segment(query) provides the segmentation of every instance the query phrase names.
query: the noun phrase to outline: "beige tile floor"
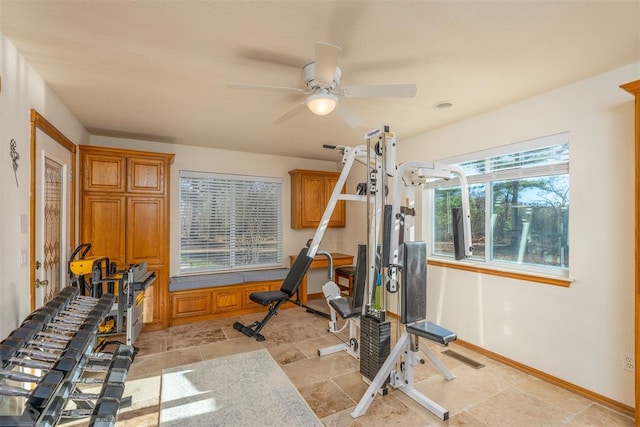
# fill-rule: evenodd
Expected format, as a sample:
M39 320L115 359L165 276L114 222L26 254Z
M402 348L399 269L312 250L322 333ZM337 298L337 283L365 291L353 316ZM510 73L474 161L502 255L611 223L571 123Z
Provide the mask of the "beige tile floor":
M319 357L317 353L318 348L339 343L338 338L327 333L327 319L306 312L302 307L280 310L263 330L266 340L260 343L231 328L235 321L250 323L262 317L264 313L206 321L142 334L136 343L139 352L130 370L125 395L133 395L133 406L122 409L118 419L118 426L155 426L158 422L160 379L163 369L231 354L266 348L279 364L323 423L328 426L376 426L380 425L425 426L586 426L634 426L634 420L589 400L480 355L453 343L449 348L485 365L478 370L445 355L438 356L457 378L447 382L429 362L419 366L416 372L416 389L450 410L450 419L445 423L393 387L386 396L378 395L365 415L357 419L351 418L350 414L367 388L360 375L358 362L345 352ZM326 309L325 300L313 300L310 304ZM437 355L444 349L430 343L430 347Z

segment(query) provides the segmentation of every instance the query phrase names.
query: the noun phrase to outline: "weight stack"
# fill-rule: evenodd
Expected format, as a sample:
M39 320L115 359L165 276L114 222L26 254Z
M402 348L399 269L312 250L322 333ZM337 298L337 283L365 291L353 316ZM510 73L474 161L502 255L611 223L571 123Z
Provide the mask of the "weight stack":
M391 345L391 323L388 321L382 321L378 318L370 315L365 315L361 320L360 330L361 334L360 345L360 373L372 382L390 353ZM385 384L390 380L387 378Z

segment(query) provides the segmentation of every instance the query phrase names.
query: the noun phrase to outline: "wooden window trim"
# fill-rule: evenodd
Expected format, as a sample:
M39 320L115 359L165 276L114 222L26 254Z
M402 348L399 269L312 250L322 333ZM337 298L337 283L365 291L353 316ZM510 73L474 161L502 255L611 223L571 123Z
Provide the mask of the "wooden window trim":
M519 272L485 266L473 265L457 262L435 259L430 258L426 263L430 266L435 266L460 270L495 276L508 278L549 285L564 287L570 287L573 280L569 278L554 277L531 273Z

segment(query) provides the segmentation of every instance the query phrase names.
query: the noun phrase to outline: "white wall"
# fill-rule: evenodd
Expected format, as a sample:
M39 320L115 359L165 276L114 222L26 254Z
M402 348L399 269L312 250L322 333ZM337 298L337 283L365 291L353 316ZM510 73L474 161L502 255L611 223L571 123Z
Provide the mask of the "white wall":
M91 136L90 145L167 153L175 153L175 158L171 170L171 219L170 242L171 263L170 272L171 276L177 275L179 266L179 207L178 203L179 187L179 171L184 170L275 177L283 178L282 204L283 214L283 240L285 258L282 265L289 267L288 255L297 254L312 236L316 229L295 230L290 228L290 178L288 171L294 169L307 169L337 171L338 164L333 162L223 150L209 148L185 146L163 143L99 136ZM342 229L328 229L319 248L332 252L337 249L337 237ZM310 287L309 292L320 292Z
M399 136L398 160L436 160L547 135L568 131L570 140L570 276L574 281L569 288L564 288L438 267L428 268L428 318L456 332L461 339L630 406L634 406L634 374L621 368L622 353L634 350L634 236L633 98L618 86L640 78L640 63L636 63L434 131L405 141ZM429 114L447 113L433 111Z
M2 81L0 96L0 171L2 178L0 184L0 199L2 203L0 214L1 239L0 246L0 340L16 328L30 311L29 270L27 266L19 267L19 250L29 250L29 233L20 233L19 224L20 215L29 215L30 155L30 112L33 107L75 144L88 143L89 137L87 132L44 82L37 72L30 66L8 38L0 32L0 74ZM10 155L9 145L11 139L16 140L19 156L18 187L16 183Z

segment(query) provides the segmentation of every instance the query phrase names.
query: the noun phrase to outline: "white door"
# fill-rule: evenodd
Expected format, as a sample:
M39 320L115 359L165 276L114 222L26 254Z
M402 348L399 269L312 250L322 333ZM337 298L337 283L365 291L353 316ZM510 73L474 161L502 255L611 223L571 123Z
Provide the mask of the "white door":
M53 298L68 283L67 272L67 261L72 248L69 247L71 240L71 197L73 193L70 189L72 168L72 153L66 145L48 135L45 131L35 128L35 211L35 228L32 239L35 235L35 258L32 266L35 270L35 279L32 288L32 302L35 302L35 307L39 307Z

